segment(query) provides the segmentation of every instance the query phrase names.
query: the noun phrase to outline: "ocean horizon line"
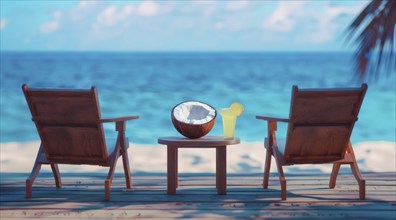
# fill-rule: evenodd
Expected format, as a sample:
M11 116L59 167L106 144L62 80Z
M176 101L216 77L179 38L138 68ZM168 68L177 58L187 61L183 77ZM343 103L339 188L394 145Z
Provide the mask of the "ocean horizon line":
M303 51L296 50L296 51L291 50L277 51L255 51L245 50L247 51L241 50L201 50L203 51L195 50L146 50L148 51L143 50L139 51L139 50L135 51L131 50L132 51L120 50L4 50L0 50L0 53L133 53L142 54L147 53L152 54L159 53L163 54L182 53L190 54L193 53L199 54L212 53L216 54L233 53L250 54L248 53L255 54L282 54L286 53L293 54L307 54L314 53L318 54L322 53L337 54L352 54L355 52L352 50L334 50L327 51L323 50Z

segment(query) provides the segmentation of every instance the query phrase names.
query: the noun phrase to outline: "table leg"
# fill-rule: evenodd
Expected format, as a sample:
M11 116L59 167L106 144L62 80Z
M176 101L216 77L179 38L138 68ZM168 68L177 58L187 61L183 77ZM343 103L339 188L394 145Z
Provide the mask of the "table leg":
M219 180L218 182L219 178L219 172L220 174L219 169L219 160L220 162L219 157L219 151L217 147L216 148L216 187L218 190L219 186Z
M225 195L226 193L226 146L222 146L220 147L216 147L216 183L219 196L220 195Z
M178 149L176 146L175 151L175 179L176 187L177 189L179 185L178 184Z
M169 146L168 144L167 149L167 193L170 194L176 194L176 185L177 167L177 160L176 162L177 156L176 158L177 147Z

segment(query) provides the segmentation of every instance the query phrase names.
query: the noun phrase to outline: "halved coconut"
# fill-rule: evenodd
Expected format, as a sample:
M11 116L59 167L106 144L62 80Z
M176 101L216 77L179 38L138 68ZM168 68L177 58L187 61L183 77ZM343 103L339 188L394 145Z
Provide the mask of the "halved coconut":
M205 135L210 132L214 125L216 118L217 113L215 109L211 106L205 103L200 102L196 101L187 101L179 104L174 107L171 114L172 122L177 131L186 137L193 139L201 137Z

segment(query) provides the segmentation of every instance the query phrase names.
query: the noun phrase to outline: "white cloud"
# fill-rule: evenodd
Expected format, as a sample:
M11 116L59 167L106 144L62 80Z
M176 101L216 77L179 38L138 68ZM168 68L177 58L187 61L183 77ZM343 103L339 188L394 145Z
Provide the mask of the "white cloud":
M2 30L6 27L7 23L8 23L6 19L2 18L0 20L0 30Z
M307 2L280 2L278 6L269 18L263 22L263 26L265 29L277 32L283 32L294 33L295 37L299 43L304 43L308 42L319 43L329 42L333 40L337 34L339 34L341 26L336 20L344 15L351 17L356 15L361 10L363 5L351 7L332 5L328 2L320 5L312 5L304 4ZM344 21L342 25L346 25Z
M191 17L193 17L203 15L204 17L208 17L212 15L212 14L216 12L217 3L213 0L209 0L205 1L189 1L188 3L180 1L176 4L172 4L171 7L173 7L172 11L169 12L174 12ZM165 6L161 5L161 12L164 12L163 7Z
M247 0L241 0L237 1L231 1L226 4L225 9L228 11L239 11L244 9L248 7L249 4Z
M335 6L325 5L323 11L318 11L313 14L317 22L317 25L315 30L311 36L312 41L319 43L325 42L333 40L336 30L340 28L339 25L334 20L339 17L343 15L350 15L350 16L358 14L357 8L351 8L339 6Z
M214 24L214 28L218 30L222 30L224 27L224 23L222 22L218 22Z
M69 13L70 19L74 21L80 21L84 19L89 16L93 11L94 13L94 8L98 5L96 0L90 0L88 1L82 1L78 4L76 8L71 9Z
M43 23L40 27L41 32L47 34L54 32L59 28L59 22L57 21L51 21L49 22Z
M60 19L62 16L62 12L58 10L56 11L55 11L53 15L55 19Z
M62 12L58 10L53 13L53 17L54 17L52 21L46 22L40 25L40 31L45 34L49 34L54 32L58 30L60 25L59 20L62 16Z
M268 20L266 20L263 24L264 28L276 31L284 32L288 32L292 30L294 27L296 23L296 19L305 3L306 2L295 1L291 1L289 2L280 2L278 6Z
M96 1L94 0L84 0L86 1L81 1L77 7L78 10L83 10L87 8L91 7L96 4Z
M159 7L155 2L151 1L142 1L138 8L138 14L144 16L154 16L158 13L159 9Z
M132 5L128 5L124 7L121 13L121 16L123 19L128 16L133 12L133 7Z
M113 5L108 7L98 15L97 20L98 23L106 25L112 25L116 24L117 20L115 16L117 8L115 8L117 7Z
M212 5L206 5L202 11L202 13L204 16L205 17L209 17L213 15L216 11L216 7L213 3Z
M94 29L98 30L100 27L105 26L114 26L125 20L127 17L131 15L134 9L132 5L128 5L124 6L121 10L117 10L117 6L112 5L110 6L109 6L100 13L97 17L96 22L93 26Z

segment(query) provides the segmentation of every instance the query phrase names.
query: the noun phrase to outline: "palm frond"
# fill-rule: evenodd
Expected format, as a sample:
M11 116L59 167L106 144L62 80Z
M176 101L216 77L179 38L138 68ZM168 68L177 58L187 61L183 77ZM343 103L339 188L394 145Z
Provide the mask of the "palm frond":
M349 40L355 38L354 42L358 45L355 52L355 71L360 81L362 81L367 78L373 78L377 79L383 72L387 75L396 73L396 59L394 51L394 39L396 20L396 0L372 0L363 10L348 27L346 35Z

